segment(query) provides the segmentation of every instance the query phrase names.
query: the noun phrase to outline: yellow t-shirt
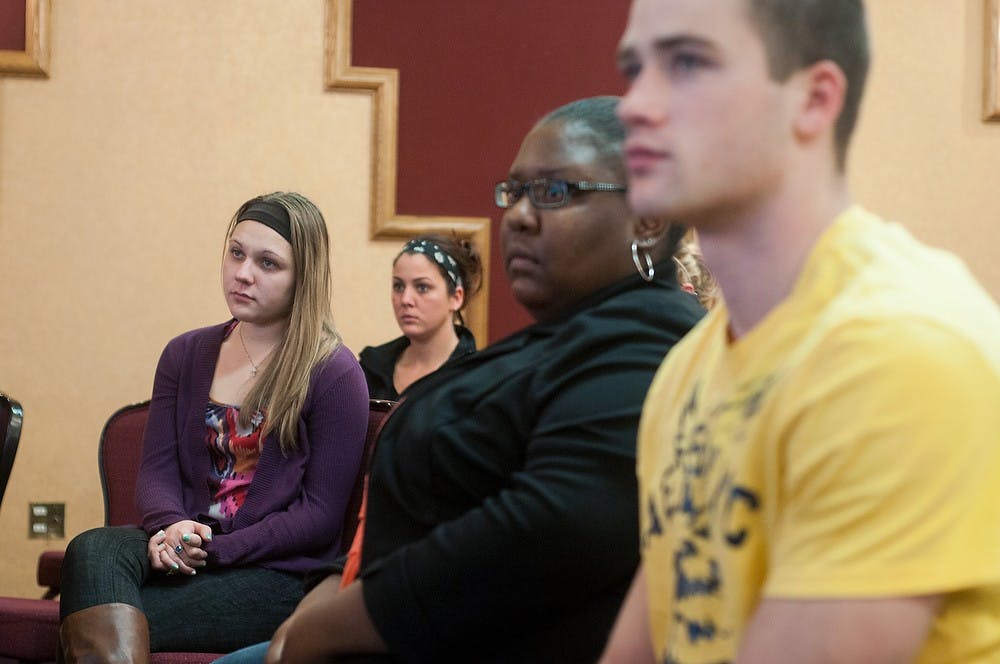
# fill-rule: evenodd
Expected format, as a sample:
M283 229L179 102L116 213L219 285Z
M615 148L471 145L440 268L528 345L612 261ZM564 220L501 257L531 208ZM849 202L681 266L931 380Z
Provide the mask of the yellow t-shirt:
M945 593L945 602L918 660L922 664L1000 662L1000 310L955 257L921 245L900 227L853 207L838 218L816 244L790 296L744 337L731 343L727 335L728 314L722 302L668 355L647 396L639 435L640 533L657 661L685 664L732 662L751 613L762 598L873 598Z

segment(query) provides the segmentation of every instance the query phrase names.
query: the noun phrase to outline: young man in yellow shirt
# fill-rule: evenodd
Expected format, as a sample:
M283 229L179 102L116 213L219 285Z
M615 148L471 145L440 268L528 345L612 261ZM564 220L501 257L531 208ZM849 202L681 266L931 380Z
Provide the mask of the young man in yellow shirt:
M626 144L630 204L640 214L677 220L696 227L706 261L721 286L723 300L666 359L648 395L639 436L640 513L643 560L605 653L605 662L813 664L823 662L1000 663L1000 311L957 258L918 243L900 226L885 222L851 202L845 174L846 154L868 68L868 44L862 0L634 0L618 59L631 87L618 108L629 135Z

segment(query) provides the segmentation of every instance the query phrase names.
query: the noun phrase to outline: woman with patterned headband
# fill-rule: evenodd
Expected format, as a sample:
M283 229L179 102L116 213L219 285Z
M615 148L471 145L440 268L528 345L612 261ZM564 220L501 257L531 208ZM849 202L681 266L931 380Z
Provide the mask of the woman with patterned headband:
M320 211L302 195L281 192L253 198L240 207L230 222L222 266L223 291L232 319L222 324L190 331L168 342L157 367L136 492L142 527L104 527L82 533L69 544L62 572L60 640L65 661L148 662L150 650L224 652L268 637L302 598L302 573L338 554L341 527L361 458L368 418L368 397L362 371L350 350L342 345L330 312L330 273L326 225Z
M446 362L475 352L476 344L472 333L465 327L461 312L480 288L482 267L478 254L470 241L436 234L427 234L416 237L405 244L393 263L392 290L392 304L397 323L404 335L380 346L364 348L360 357L372 398L395 400L413 383L441 367Z

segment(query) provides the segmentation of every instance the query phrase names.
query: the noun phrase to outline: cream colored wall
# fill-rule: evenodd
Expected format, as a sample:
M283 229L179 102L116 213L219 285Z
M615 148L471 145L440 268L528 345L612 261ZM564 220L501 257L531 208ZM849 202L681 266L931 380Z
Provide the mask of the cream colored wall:
M867 5L874 39L875 59L851 162L853 191L857 199L881 215L901 221L922 239L958 253L995 298L1000 300L1000 123L981 122L983 79L984 0L868 0Z
M56 1L53 8L51 77L47 80L0 80L0 312L0 387L24 402L26 427L0 517L3 535L0 594L37 595L33 577L37 553L66 543L26 539L28 501L66 501L69 534L102 523L102 507L96 471L96 443L103 421L118 405L148 397L154 364L165 342L177 332L223 319L227 313L218 288L218 261L225 222L238 204L255 193L279 188L300 190L321 205L334 235L335 309L347 343L354 349L394 334L391 312L380 296L388 289L387 269L398 244L368 242L369 99L322 90L323 0L246 0L208 3L201 0L89 0L85 3ZM982 0L877 0L868 2L876 47L876 62L852 159L853 187L858 198L884 215L902 220L919 235L961 253L995 297L1000 297L1000 262L994 261L1000 206L1000 127L979 122L982 81Z
M0 80L0 361L0 387L23 402L26 426L1 513L0 595L37 596L33 568L39 551L66 543L27 539L28 501L66 502L69 535L103 523L103 511L96 465L96 445L103 422L118 406L149 397L156 359L168 339L184 330L224 320L228 314L220 290L218 268L226 222L239 204L255 194L277 189L301 190L324 210L333 239L334 311L346 342L354 350L397 333L388 302L389 264L400 242L368 241L369 99L365 95L323 92L324 8L323 0L244 0L225 2L136 0L53 3L51 78Z

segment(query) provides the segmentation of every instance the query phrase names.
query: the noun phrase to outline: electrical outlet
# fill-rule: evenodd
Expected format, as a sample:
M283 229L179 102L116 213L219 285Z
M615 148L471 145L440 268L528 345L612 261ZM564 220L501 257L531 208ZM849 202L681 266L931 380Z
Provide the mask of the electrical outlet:
M29 503L29 538L65 538L65 503Z

